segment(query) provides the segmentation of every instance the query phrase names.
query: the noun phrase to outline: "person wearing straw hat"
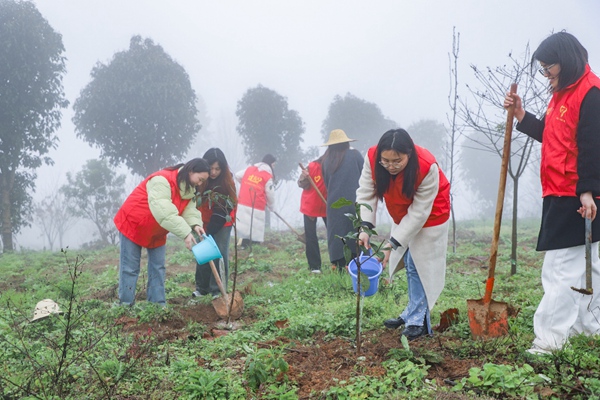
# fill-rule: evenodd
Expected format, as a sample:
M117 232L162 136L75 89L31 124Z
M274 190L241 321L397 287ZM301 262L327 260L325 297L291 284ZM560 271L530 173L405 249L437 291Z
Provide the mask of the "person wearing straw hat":
M330 206L342 197L352 202L356 201L356 192L363 165L363 158L359 151L350 147L350 143L356 139L350 139L342 129L336 129L331 131L327 142L322 145L328 147L322 157L322 164L323 176L327 193L327 234L329 258L333 268L337 268L341 272L345 270L346 262L344 255L344 242L338 237L343 237L353 230L353 223L345 214L355 212L353 205L334 209ZM356 257L356 240L346 240L345 243L352 252L352 257Z

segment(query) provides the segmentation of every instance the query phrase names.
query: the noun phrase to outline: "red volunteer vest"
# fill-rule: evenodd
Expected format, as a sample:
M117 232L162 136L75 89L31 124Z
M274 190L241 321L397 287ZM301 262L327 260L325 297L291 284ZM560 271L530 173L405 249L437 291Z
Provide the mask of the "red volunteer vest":
M586 65L585 72L579 80L565 89L553 94L546 113L542 144L540 173L542 188L542 196L576 196L576 185L578 181L577 165L578 151L576 138L581 104L585 96L592 87L600 87L600 78L591 72L589 65Z
M265 186L268 180L272 178L272 174L267 171L262 171L253 165L247 168L241 181L240 190L238 197L238 203L250 207L252 207L257 210L265 210L267 202Z
M156 176L162 176L166 178L170 185L171 189L171 200L176 207L180 216L191 199L182 199L180 193L177 182L177 178L178 170L171 171L167 170L161 170L149 176L133 190L114 217L114 222L118 230L126 237L135 243L145 248L155 248L165 245L168 231L160 226L151 213L148 202L148 195L146 187L148 180Z
M309 188L302 190L301 202L300 207L300 212L305 215L312 217L326 217L327 207L311 183ZM308 173L325 199L327 198L327 193L322 173L322 168L320 163L313 161L308 164Z
M209 223L212 216L213 211L212 207L216 206L214 202L209 202L207 198L203 197L201 205L196 208L201 212L202 216L203 225L205 226ZM230 213L231 220L226 222L225 222L224 226L232 226L235 219L235 207Z
M384 196L385 203L390 215L396 224L399 224L402 219L408 212L408 207L412 204L413 200L406 197L402 192L404 172L402 172L396 176L395 180L390 180L390 185ZM449 219L450 211L450 185L440 168L439 171L439 184L438 193L434 201L430 215L424 225L424 227L428 227L440 225ZM415 145L420 168L415 187L418 188L429 171L432 164L437 163L434 156L426 149ZM375 182L375 167L377 150L377 146L372 146L368 152L373 179Z

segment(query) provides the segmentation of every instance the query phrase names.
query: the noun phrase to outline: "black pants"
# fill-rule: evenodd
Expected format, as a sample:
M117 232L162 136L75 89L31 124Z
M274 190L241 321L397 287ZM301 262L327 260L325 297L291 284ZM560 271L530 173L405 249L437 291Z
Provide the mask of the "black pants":
M322 263L320 251L317 234L317 225L318 217L310 217L304 214L304 226L306 245L305 252L309 267L310 270L321 270ZM327 220L324 216L322 218L326 226Z

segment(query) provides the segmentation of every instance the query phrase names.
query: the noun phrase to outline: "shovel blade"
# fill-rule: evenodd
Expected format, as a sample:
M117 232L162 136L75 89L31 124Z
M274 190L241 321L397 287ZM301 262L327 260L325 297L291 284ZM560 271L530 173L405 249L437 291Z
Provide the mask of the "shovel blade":
M483 299L477 300L472 299L467 301L469 322L471 331L474 338L479 338L484 339L505 336L508 332L508 324L509 308L508 303L491 300L487 304Z
M233 320L240 318L244 310L244 303L241 294L236 290L233 294L233 305L230 311L228 313L228 308L230 304L230 300L229 296L225 297L221 296L213 300L212 301L212 305L220 319L227 319L229 315L229 317Z

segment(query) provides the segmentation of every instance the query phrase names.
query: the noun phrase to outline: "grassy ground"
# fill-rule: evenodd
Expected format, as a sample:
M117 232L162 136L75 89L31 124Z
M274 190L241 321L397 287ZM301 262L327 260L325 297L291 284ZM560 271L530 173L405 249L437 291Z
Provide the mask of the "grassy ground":
M115 305L119 250L16 253L0 255L0 391L6 399L28 398L201 399L284 399L427 398L456 399L479 398L600 398L600 338L575 337L567 348L549 356L535 357L525 353L533 338L532 317L542 294L539 276L543 255L534 251L538 222L523 221L519 229L518 274L510 276L510 231L502 229L493 299L506 302L520 311L511 321L508 336L486 341L472 339L466 312L466 300L483 297L492 227L488 221L461 222L456 253L449 252L445 288L432 314L433 325L439 323L442 310L458 308L458 321L444 332L410 343L401 340L399 333L382 328L381 321L399 313L407 302L406 277L400 272L391 285L381 284L377 295L362 300L362 352L356 352L356 301L349 276L325 269L321 276L309 273L301 245L292 234L270 234L265 244L238 253L238 289L244 294L245 312L241 319L228 327L215 315L209 298L191 299L194 266L191 255L179 241L168 241L166 309L143 302L145 275L140 276L138 303L129 309ZM65 314L30 323L36 302L46 298L57 300Z

